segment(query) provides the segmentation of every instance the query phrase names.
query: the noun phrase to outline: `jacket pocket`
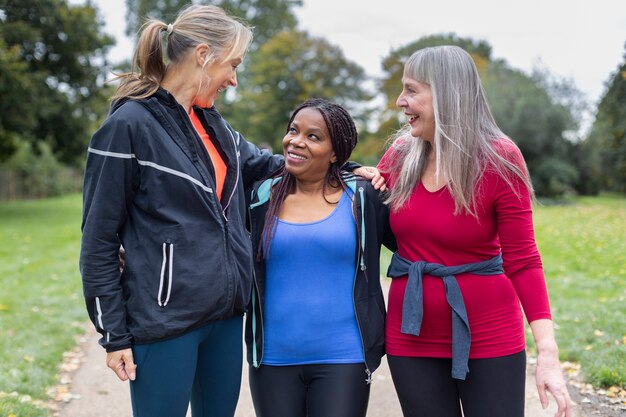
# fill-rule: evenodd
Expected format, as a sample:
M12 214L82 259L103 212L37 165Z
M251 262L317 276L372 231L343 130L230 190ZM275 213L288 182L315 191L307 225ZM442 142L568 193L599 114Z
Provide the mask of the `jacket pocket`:
M173 277L174 246L174 245L169 239L162 244L162 264L160 274L158 294L157 299L159 307L166 307L170 300L171 293L172 289Z

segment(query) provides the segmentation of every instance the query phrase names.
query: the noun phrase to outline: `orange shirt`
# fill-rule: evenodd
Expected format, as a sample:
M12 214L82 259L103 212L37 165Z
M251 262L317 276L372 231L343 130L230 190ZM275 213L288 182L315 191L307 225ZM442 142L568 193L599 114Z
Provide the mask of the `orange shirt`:
M227 170L226 165L220 154L207 133L194 110L192 108L190 115L191 120L196 130L200 136L209 154L215 172L216 190L218 198L221 199L222 192Z

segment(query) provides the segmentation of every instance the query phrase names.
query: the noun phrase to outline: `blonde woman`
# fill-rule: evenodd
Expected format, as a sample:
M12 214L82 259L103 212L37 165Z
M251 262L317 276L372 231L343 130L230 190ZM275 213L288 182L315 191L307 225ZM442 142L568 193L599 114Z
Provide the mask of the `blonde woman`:
M251 244L245 228L244 180L250 184L280 167L283 157L274 157L244 140L221 116L213 104L222 92L237 85L236 72L245 55L253 34L249 28L214 6L192 6L183 10L171 25L153 19L143 26L134 55L135 72L122 75L109 116L90 141L84 184L83 232L80 262L85 298L90 318L103 337L100 342L107 352L107 364L121 380L130 380L133 417L184 417L190 402L194 417L233 417L240 388L242 357L242 317L251 293ZM118 250L122 244L125 250L125 264L121 276L118 267ZM166 42L168 63L162 58Z
M535 243L531 207L533 191L524 161L518 148L496 125L484 95L478 73L470 55L454 45L417 50L406 62L397 104L408 118L408 125L397 137L378 165L391 191L389 198L391 227L398 243L398 252L394 254L389 271L393 279L390 289L385 339L389 365L404 415L414 417L478 417L493 416L522 417L524 413L525 346L523 312L530 324L537 348L537 385L542 404L547 405L546 392L550 392L558 404L557 416L570 416L570 399L561 373L541 259Z

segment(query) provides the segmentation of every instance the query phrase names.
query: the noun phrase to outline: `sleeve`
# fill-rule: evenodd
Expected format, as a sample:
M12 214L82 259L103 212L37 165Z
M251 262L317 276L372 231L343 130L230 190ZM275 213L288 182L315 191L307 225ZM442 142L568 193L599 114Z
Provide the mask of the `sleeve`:
M391 162L395 152L393 146L384 153L377 165L377 167L384 179L390 188L393 184L393 179L391 173Z
M397 251L397 243L394 235L391 229L390 223L389 208L384 202L387 193L382 193L374 189L370 183L370 188L375 195L374 196L376 207L378 231L380 238L380 242L391 251L393 252Z
M282 155L278 154L271 154L268 150L263 150L254 144L248 141L238 132L233 130L238 148L244 189L250 189L253 183L271 175L284 165L284 159Z
M102 337L99 343L109 351L120 350L131 346L132 338L127 329L124 300L120 277L118 254L121 242L118 234L126 219L134 194L135 180L138 176L138 167L131 143L131 139L135 134L126 122L108 119L92 138L89 145L84 179L83 200L82 234L79 264L83 285L83 291L89 317Z
M535 240L530 193L522 180L518 177L511 175L510 184L503 178L494 174L495 188L495 212L500 243L503 257L504 269L505 274L511 279L522 305L527 319L529 323L538 319L551 318L549 299L540 255ZM509 160L525 170L525 166L520 151L516 148L511 153Z

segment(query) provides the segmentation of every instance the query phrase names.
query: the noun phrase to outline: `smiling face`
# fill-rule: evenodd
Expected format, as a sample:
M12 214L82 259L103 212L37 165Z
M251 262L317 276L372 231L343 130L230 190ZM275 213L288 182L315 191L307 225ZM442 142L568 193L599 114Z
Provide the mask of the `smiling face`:
M204 65L203 71L202 84L199 92L196 98L195 102L198 106L207 108L212 106L221 93L226 90L229 86L235 88L237 85L237 68L242 62L242 58L235 58L225 61L218 60Z
M410 132L413 137L418 137L424 140L430 141L434 141L435 129L435 121L431 87L427 84L415 80L406 76L402 79L403 89L396 102L397 106L402 109L405 115L409 118L408 122L411 127Z
M332 141L325 121L319 110L309 107L305 107L298 112L293 119L283 140L283 145L286 170L299 180L314 181L324 180L331 164L337 160L333 150Z

